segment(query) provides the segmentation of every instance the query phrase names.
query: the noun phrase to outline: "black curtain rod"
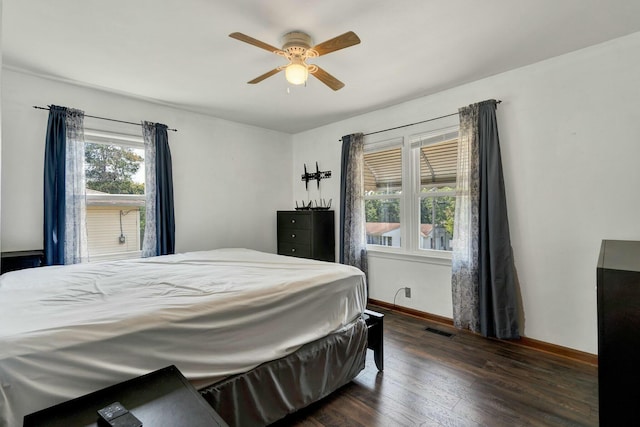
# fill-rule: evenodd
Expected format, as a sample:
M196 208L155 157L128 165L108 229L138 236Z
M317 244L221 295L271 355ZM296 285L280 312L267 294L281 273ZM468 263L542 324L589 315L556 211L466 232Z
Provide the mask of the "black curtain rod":
M366 136L380 133L398 129L424 123L441 119L448 117L454 116L460 114L458 113L452 113L450 114L449 114L433 118L417 122L399 126L372 132L364 134L364 136ZM499 100L495 103L499 104L503 101ZM339 139L338 142L342 142L342 139Z
M102 117L89 115L85 114L84 117L88 117L103 120L121 123L129 124L133 125L142 126L142 124L138 123L120 120ZM46 110L50 110L50 108L48 107L33 106L33 108L37 109ZM167 130L177 132L177 129L168 128Z

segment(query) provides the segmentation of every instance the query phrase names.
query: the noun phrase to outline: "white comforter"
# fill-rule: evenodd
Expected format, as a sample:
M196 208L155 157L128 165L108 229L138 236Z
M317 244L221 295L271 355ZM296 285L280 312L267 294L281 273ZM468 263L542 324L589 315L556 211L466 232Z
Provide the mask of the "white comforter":
M21 426L23 415L174 363L192 382L211 383L230 375L247 371L264 362L288 355L303 345L344 327L360 315L366 304L366 288L362 271L348 266L269 254L245 249L220 249L135 260L30 269L0 275L0 426Z

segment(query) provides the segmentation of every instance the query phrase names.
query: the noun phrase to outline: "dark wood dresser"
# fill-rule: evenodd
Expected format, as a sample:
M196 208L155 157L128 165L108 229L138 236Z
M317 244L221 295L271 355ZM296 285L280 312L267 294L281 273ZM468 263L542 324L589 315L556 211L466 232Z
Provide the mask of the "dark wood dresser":
M638 425L638 411L634 409L638 402L636 388L640 379L640 241L603 240L601 247L597 270L598 352L599 414L600 426L625 426Z
M334 210L302 210L298 211L277 211L277 248L278 254L334 262L335 258L335 237Z
M1 273L28 268L40 267L44 261L44 254L43 250L27 250L23 251L1 252L0 271Z

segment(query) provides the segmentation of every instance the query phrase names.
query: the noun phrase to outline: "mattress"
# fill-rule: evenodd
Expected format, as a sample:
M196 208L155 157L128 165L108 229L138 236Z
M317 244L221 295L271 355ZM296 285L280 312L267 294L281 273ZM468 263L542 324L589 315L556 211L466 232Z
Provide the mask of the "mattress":
M246 249L219 249L143 259L39 268L6 273L0 277L0 426L21 425L23 415L172 364L197 386L215 382L232 375L248 371L263 363L289 355L305 344L345 328L361 315L366 305L366 286L362 271L349 266L264 253Z

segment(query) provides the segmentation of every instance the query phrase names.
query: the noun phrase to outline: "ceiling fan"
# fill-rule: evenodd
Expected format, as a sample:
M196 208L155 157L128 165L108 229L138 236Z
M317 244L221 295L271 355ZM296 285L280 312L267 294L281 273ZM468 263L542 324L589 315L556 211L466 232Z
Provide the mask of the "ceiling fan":
M311 47L311 36L298 30L284 34L282 50L278 48L238 32L230 33L229 37L245 42L286 58L290 63L275 68L248 82L250 84L256 84L284 70L287 81L292 84L297 85L304 84L310 74L315 77L335 91L345 87L343 83L315 64L308 64L306 60L324 55L360 43L360 39L354 32L350 31L319 44Z

